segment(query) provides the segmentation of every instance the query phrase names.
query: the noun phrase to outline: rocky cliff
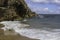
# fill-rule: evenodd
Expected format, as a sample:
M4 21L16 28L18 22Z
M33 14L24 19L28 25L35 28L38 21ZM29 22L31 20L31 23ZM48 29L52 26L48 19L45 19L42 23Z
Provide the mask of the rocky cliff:
M0 21L9 20L20 20L27 17L31 17L31 14L33 17L32 12L28 7L24 0L0 0Z

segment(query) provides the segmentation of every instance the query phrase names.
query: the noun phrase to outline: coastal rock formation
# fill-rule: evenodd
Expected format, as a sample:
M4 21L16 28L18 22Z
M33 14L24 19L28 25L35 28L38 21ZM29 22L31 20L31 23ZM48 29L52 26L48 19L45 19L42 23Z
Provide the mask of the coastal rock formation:
M31 14L33 17L33 12L31 11L27 5L24 0L0 0L0 15L1 13L0 17L0 21L7 20L16 20L14 19L19 20L20 20L27 17L31 17Z

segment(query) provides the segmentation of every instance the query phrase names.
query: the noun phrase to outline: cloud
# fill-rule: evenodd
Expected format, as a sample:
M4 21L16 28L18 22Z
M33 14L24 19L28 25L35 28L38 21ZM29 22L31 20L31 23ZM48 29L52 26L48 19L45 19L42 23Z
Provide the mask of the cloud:
M46 0L30 0L33 2L49 2Z
M43 11L48 11L50 9L48 8L44 8Z
M31 0L32 2L41 3L53 3L60 4L60 0Z
M28 7L34 12L38 13L38 14L41 13L41 14L60 14L60 6L57 6L60 5L60 0L27 0ZM45 3L52 3L52 4L47 4L47 5ZM41 5L39 3L44 3L44 4L41 4ZM37 3L38 3L38 4ZM56 5L55 5L56 4Z
M55 9L57 10L50 9L46 7L47 8L33 8L32 11L37 13L40 14L60 14L60 13L59 9Z
M35 11L49 11L49 8L45 8L39 7L41 8L33 8L30 10Z

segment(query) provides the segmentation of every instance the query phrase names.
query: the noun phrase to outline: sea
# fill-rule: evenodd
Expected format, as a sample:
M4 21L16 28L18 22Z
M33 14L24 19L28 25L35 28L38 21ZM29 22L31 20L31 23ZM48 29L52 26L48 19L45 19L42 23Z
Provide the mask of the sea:
M26 19L27 21L23 21L23 23L26 23L26 24L23 24L20 21L3 21L3 22L0 22L1 23L5 25L5 28L1 28L6 30L5 28L9 29L11 27L15 30L15 32L19 33L21 35L32 39L37 39L37 40L60 40L60 14L39 14L39 16L36 16L28 19ZM9 25L7 26L7 25ZM18 26L18 25L20 25ZM23 26L23 25L25 25ZM9 26L9 28L8 27ZM24 26L26 26L24 27ZM13 27L14 26L14 27ZM27 27L28 26L28 27Z

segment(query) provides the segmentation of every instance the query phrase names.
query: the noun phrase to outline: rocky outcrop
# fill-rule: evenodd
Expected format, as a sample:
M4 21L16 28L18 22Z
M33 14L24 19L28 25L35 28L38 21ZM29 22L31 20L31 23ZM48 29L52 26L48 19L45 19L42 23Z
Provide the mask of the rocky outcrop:
M0 14L0 20L21 20L23 18L27 17L31 17L32 13L32 12L28 7L24 0L0 0L0 12L1 16Z

